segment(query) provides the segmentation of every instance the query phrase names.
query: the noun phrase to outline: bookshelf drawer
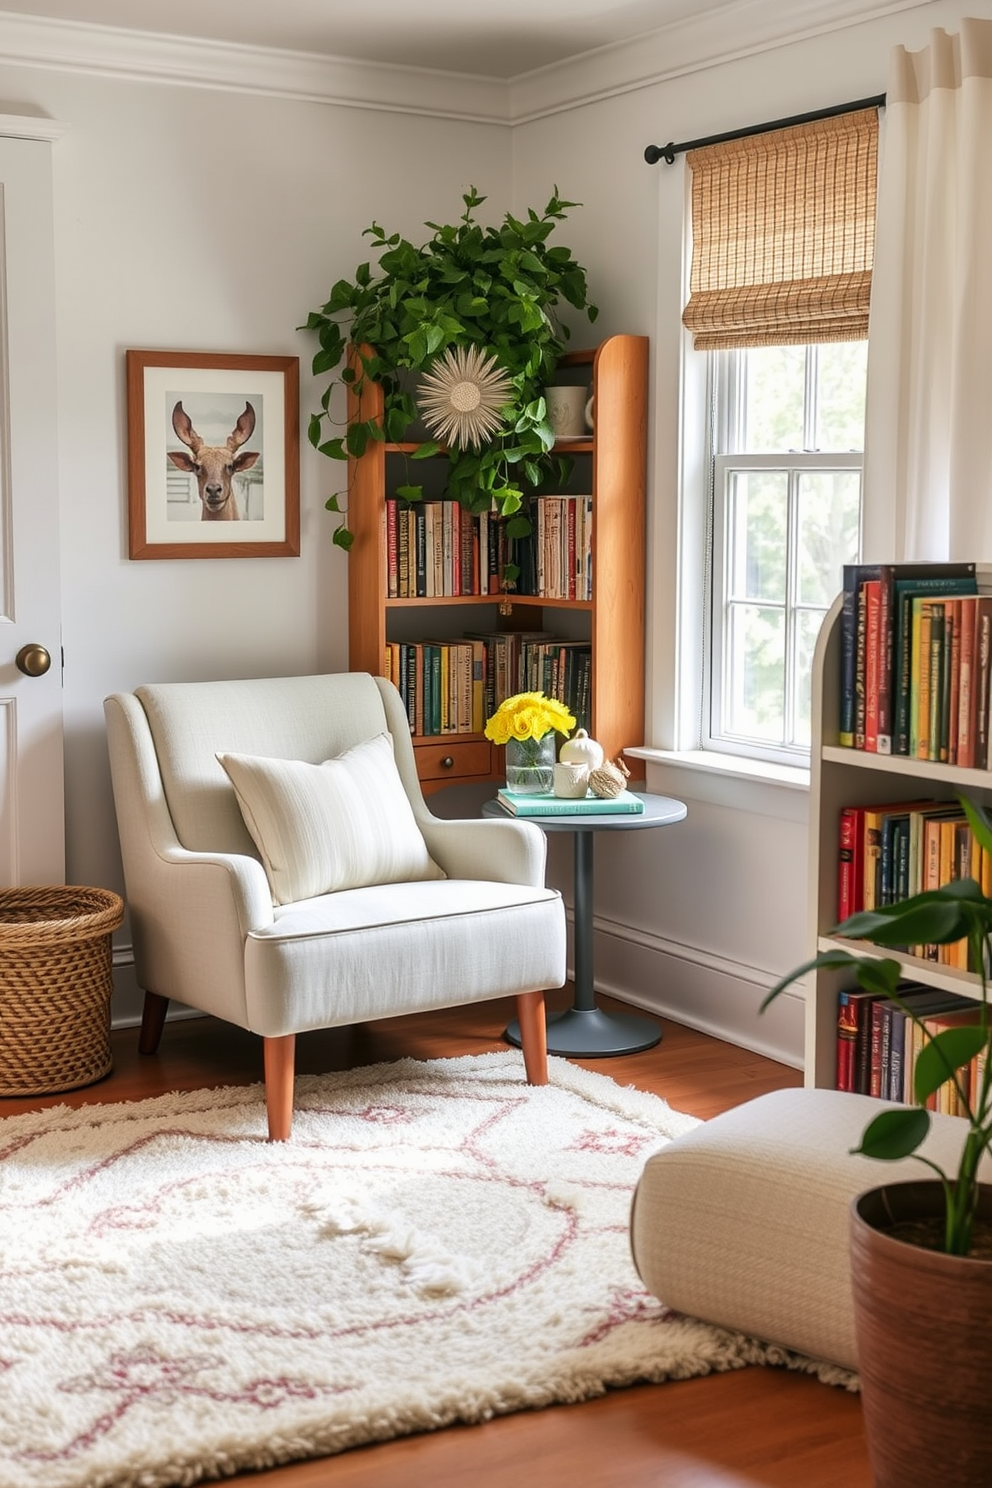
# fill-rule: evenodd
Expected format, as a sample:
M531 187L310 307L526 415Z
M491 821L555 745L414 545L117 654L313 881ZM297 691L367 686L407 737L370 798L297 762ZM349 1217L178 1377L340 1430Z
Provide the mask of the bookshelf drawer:
M414 745L419 777L424 781L464 779L468 777L488 777L492 772L492 746L488 740L477 740L469 742L442 741Z

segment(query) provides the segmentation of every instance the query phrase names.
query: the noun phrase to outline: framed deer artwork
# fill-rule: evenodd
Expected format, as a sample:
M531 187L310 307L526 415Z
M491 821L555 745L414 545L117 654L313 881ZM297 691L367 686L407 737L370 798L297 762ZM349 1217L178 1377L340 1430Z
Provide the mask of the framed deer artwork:
M298 556L300 552L299 478L299 362L293 357L127 350L126 355L127 390L129 555L130 559L175 559Z

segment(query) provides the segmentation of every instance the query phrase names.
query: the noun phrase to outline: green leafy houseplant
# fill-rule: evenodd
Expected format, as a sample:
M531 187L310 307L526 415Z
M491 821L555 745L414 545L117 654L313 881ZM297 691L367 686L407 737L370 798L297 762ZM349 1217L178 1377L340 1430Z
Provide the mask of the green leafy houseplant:
M914 1105L883 1111L869 1123L855 1152L881 1160L895 1160L912 1155L936 1173L944 1192L943 1250L950 1255L971 1255L975 1213L979 1195L978 1166L983 1154L992 1148L992 1050L990 1046L988 982L992 960L992 902L972 878L950 882L897 903L850 916L831 933L892 949L924 944L949 944L967 937L970 965L978 968L981 984L980 1021L944 1030L931 1038L927 1033L914 1070ZM852 969L861 988L895 1001L918 1026L920 1022L897 992L904 970L896 960L873 958L835 947L802 964L777 983L762 1003L762 1010L790 985L813 969ZM924 1104L949 1078L954 1081L967 1129L956 1174L950 1175L917 1151L930 1129L930 1116ZM984 852L992 853L992 821L982 807L960 797L970 827ZM987 1056L975 1094L961 1074L983 1050Z
M529 209L525 220L506 214L500 226L480 226L473 213L486 199L471 188L463 197L465 212L454 226L426 223L434 235L420 247L374 223L364 231L378 255L378 271L367 262L359 265L352 280L338 280L324 306L310 313L304 328L316 335L320 346L312 361L313 375L333 374L307 427L311 445L333 460L362 457L371 439L402 443L418 413L411 385L452 347L483 346L509 378L512 391L501 413L501 430L478 449L449 448L446 493L474 512L493 507L510 520L509 536L520 536L530 528L521 510L525 489L564 482L570 462L553 455L554 434L547 419L543 393L570 336L557 313L562 300L594 320L598 311L587 299L586 273L566 247L548 244L553 230L575 204L561 199L556 188L542 214ZM359 389L366 378L383 386L384 418L353 421L341 436L334 434L331 398L339 383ZM338 491L325 505L340 517L333 541L347 550L352 541ZM395 494L409 501L422 500L423 486L408 480ZM439 454L440 445L426 440L410 457L416 459Z

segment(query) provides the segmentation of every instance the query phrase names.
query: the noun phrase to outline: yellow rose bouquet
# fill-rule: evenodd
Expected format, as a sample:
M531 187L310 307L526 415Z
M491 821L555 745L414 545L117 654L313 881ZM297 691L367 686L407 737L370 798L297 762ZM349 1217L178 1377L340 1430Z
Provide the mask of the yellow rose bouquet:
M550 699L540 692L525 692L508 698L502 702L485 726L485 737L500 745L504 745L510 740L540 740L553 730L566 735L575 727L576 720L564 705L555 699Z
M555 758L554 732L566 735L575 727L576 719L562 703L539 692L525 692L504 700L485 726L485 736L497 744L506 746L506 775L508 788L519 793L551 793Z

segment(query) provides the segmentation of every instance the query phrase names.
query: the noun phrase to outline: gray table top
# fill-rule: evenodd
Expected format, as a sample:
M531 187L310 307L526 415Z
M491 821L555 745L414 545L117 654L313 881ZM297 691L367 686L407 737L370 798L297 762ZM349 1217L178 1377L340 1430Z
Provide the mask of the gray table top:
M687 810L685 803L674 798L635 791L636 795L645 803L643 813L570 813L566 815L517 817L503 808L495 798L485 802L482 807L482 816L531 821L546 831L571 831L630 830L662 826L676 823L686 818Z

